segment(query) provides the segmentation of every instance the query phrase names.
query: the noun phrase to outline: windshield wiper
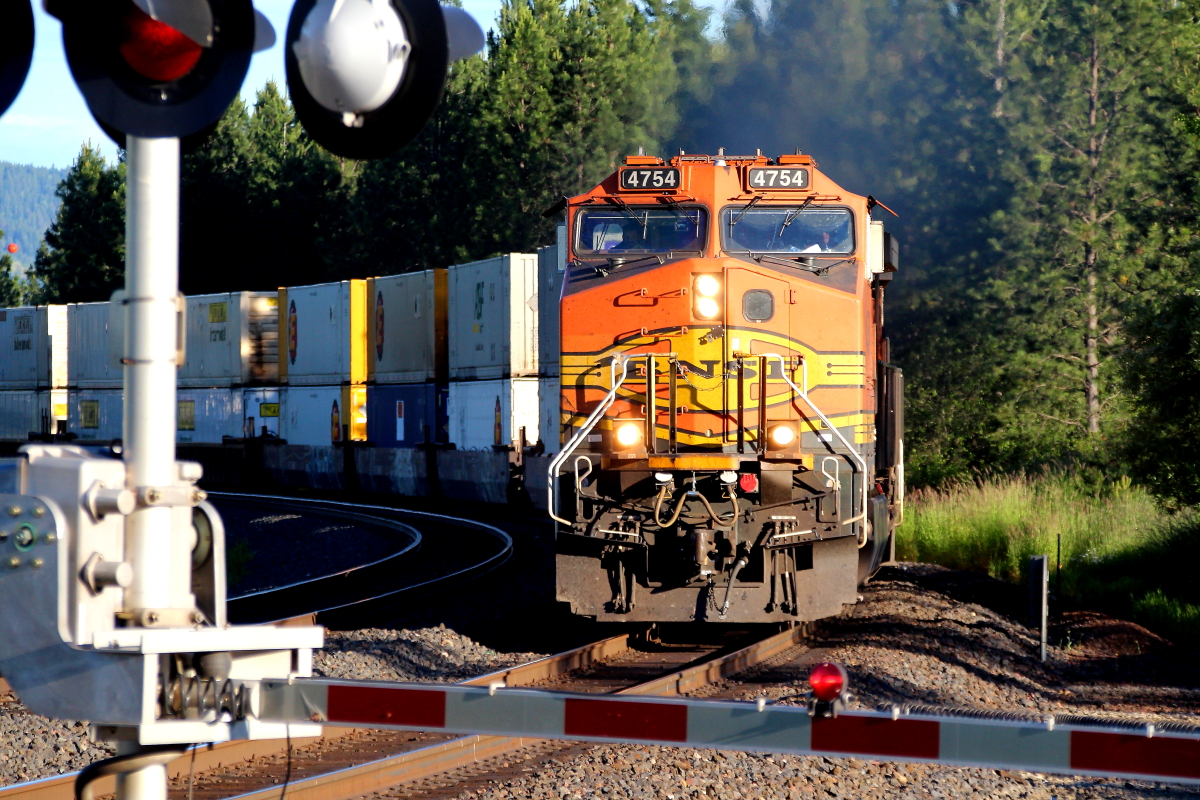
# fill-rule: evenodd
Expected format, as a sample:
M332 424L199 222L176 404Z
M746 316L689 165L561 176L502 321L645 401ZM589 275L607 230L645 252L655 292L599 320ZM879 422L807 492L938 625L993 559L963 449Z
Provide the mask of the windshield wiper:
M793 257L788 257L770 254L762 253L756 255L751 252L751 257L760 263L766 260L791 266L819 275L824 276L832 267L847 263L852 263L854 259L843 258L828 264L818 266L816 257L808 255L800 255Z
M648 226L648 219L649 215L648 211L644 214L644 218L640 218L622 198L618 197L607 197L604 199L616 205L642 227L642 239L645 240Z
M695 214L694 221L688 209L684 209L678 201L671 197L664 197L659 199L666 204L670 209L698 227L699 229L700 221L700 209L691 209Z
M803 204L787 215L776 238L782 237L784 230L797 219L800 214L812 203L813 199L811 196L804 200Z
M749 203L740 210L736 217L732 218L730 222L730 226L731 228L739 222L751 208L755 206L762 198L762 195L757 195L749 201Z

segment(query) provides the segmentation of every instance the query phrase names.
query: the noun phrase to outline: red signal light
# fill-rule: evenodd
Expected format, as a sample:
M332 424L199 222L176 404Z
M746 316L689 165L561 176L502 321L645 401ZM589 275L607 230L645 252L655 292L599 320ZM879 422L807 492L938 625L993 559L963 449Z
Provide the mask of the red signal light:
M758 476L752 473L742 473L739 477L738 484L744 493L753 493L758 491L759 485Z
M812 688L813 695L817 700L827 703L832 702L840 697L848 682L848 676L845 669L840 665L829 662L824 662L815 666L809 677L809 682Z
M132 7L123 19L123 36L119 49L126 62L140 75L157 82L172 82L184 77L195 67L202 54L202 47L174 28L154 19L136 7Z
M7 247L8 252L11 254L17 253L19 249L17 244L11 242Z

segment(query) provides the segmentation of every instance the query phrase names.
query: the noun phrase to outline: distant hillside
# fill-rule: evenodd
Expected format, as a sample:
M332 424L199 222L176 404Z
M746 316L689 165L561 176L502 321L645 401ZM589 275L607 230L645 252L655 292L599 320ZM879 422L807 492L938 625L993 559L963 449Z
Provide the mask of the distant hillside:
M0 161L0 229L6 233L0 244L0 249L6 250L8 244L14 242L21 248L13 259L23 266L31 265L44 232L53 221L59 204L54 192L68 170L14 164Z

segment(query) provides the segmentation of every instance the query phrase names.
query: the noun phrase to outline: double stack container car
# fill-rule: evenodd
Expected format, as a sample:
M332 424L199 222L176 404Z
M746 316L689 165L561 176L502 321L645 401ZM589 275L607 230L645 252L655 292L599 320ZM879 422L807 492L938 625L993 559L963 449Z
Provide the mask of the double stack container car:
M279 430L280 436L292 445L326 446L367 439L367 283L364 279L279 289L279 305L283 332L279 358L279 375L283 407Z

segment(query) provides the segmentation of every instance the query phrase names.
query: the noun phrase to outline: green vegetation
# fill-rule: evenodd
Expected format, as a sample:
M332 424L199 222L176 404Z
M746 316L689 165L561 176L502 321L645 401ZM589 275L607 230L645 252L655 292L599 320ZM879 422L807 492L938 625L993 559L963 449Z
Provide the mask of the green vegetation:
M44 232L54 218L59 202L55 195L55 189L66 174L66 169L40 167L0 161L0 229L6 230L7 238L2 244L16 243L20 248L13 260L18 267L26 267L32 263Z
M1148 491L1125 479L1109 483L1053 471L1035 477L986 477L973 482L958 481L938 490L921 490L911 496L897 542L897 557L983 573L1012 582L1024 581L1029 556L1046 554L1051 557L1053 585L1058 535L1062 543L1061 588L1055 587L1063 599L1131 619L1180 644L1193 647L1200 639L1200 587L1194 579L1194 566L1200 558L1200 513L1166 514Z

